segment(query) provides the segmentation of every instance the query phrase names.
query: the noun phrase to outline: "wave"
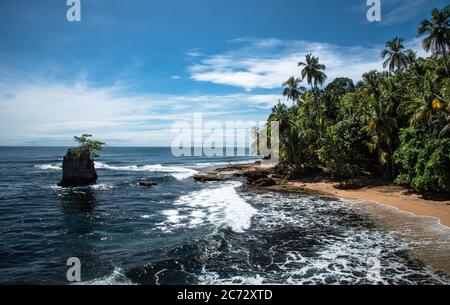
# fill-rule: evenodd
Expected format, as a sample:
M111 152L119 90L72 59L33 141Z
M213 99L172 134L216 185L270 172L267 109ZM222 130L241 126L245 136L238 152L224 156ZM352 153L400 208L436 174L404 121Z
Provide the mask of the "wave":
M238 161L232 161L228 162L224 161L210 162L205 162L197 163L196 162L195 167L200 168L212 167L219 166L227 166L245 164L249 164L262 160L259 158L260 159L255 158L255 159L246 160Z
M242 233L250 228L252 218L257 211L249 204L237 193L236 188L242 184L238 182L230 182L221 187L213 189L206 189L194 192L188 195L180 197L174 204L174 209L162 211L162 215L166 217L165 221L157 225L159 229L166 232L170 232L174 229L185 228L194 228L206 224L214 224L231 228L235 233Z
M199 172L196 170L180 166L164 166L160 164L150 165L143 165L115 166L110 165L100 162L95 162L95 167L98 169L105 169L117 171L123 171L146 172L156 172L169 173L175 178L179 180L183 180L193 176Z
M245 194L244 198L251 201L258 209L258 217L254 218L250 232L240 239L228 239L228 246L234 254L239 252L244 258L227 264L227 272L223 272L217 265L217 258L206 262L197 278L200 284L297 284L305 285L320 284L324 285L337 284L383 285L400 284L406 285L423 284L449 284L449 279L437 270L416 260L411 254L410 244L392 231L376 227L370 218L346 202L323 199L318 197L278 194ZM265 241L256 248L246 247L242 250L242 244L251 245L255 236L262 236ZM229 256L224 255L219 258L223 260Z
M62 170L62 164L45 164L43 165L37 165L34 167L42 170Z
M74 187L74 189L85 189L102 190L109 190L114 188L115 186L111 184L105 183L97 183L99 184L95 184L86 186ZM67 189L67 188L59 186L60 185L54 184L52 184L46 187L57 190L62 190Z
M106 276L101 278L83 282L78 283L75 285L134 285L134 283L126 277L123 273L122 269L116 267L112 273L112 274Z

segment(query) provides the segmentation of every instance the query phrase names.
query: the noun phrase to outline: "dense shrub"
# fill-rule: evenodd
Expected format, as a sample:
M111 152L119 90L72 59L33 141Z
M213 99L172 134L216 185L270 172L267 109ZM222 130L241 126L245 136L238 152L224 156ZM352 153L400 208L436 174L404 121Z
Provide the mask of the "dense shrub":
M363 142L365 136L361 130L363 125L356 119L348 119L338 123L330 128L329 132L324 136L321 147L318 151L319 159L324 166L326 172L337 176L348 177L354 177L359 175L367 162L368 151Z
M397 184L408 185L420 192L435 192L450 191L450 138L439 138L439 132L436 130L428 130L423 127L417 128L408 128L401 131L400 139L401 141L400 146L393 156L396 163L400 168L400 173L395 181Z

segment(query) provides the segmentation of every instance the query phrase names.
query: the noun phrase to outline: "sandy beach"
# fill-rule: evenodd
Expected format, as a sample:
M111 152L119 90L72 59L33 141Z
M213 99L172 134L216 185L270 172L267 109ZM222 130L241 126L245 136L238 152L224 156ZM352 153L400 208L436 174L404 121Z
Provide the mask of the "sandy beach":
M322 192L342 198L369 201L373 201L395 207L403 211L412 213L418 216L426 216L438 218L443 225L450 227L450 201L442 201L428 200L423 198L419 195L413 193L408 189L394 185L368 187L355 190L341 190L334 187L338 184L331 182L305 182L287 182L287 187L294 189L307 189Z
M267 189L275 191L308 191L317 192L341 198L357 200L371 201L383 204L397 208L403 211L412 213L418 216L434 217L439 219L441 224L450 228L450 200L434 200L426 199L415 193L410 189L395 185L370 186L357 189L347 190L337 189L338 183L326 180L310 182L299 180L290 181L278 180L276 186L267 187ZM263 164L247 164L218 169L218 171L229 171L233 170L244 171L248 171L266 169L270 169L273 165L261 163Z

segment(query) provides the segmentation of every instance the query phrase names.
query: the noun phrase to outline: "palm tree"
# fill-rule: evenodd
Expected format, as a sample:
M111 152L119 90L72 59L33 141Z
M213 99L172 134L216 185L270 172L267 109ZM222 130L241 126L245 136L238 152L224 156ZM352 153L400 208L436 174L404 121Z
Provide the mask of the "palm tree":
M288 116L288 107L280 101L277 102L279 103L272 108L272 112L269 117L269 122L268 126L270 127L270 122L277 121L279 122L279 129L280 133L283 133L286 128L288 124L289 119Z
M396 83L392 78L389 78L381 83L381 96L386 102L389 108L391 115L395 116L399 103L400 97L398 93L399 88L398 87Z
M259 128L255 126L256 127L252 127L250 131L250 135L253 140L252 147L253 151L256 151L256 153L259 157L260 153L260 130Z
M447 54L450 47L450 5L448 5L441 10L436 8L432 10L432 19L430 20L426 19L421 22L418 29L417 33L418 37L425 35L427 36L423 40L423 47L427 52L431 50L433 54L442 54L444 58L445 65L448 76L450 77L450 71L448 65Z
M433 122L433 125L439 126L443 127L442 128L439 135L441 137L450 137L450 104L449 102L445 113L444 116L438 119Z
M306 91L306 88L300 86L301 80L297 79L293 76L287 80L282 86L283 86L283 96L286 96L288 100L292 100L294 104L295 102L299 103L301 95Z
M424 121L428 126L432 126L434 113L443 109L443 98L438 94L437 85L435 81L429 76L426 76L421 87L416 98L406 100L401 103L398 108L397 112L402 115L410 115L410 122L411 126L417 126L419 123Z
M318 84L323 85L327 78L326 74L322 71L326 70L326 66L319 63L319 58L311 55L313 54L308 54L304 57L306 58L306 62L299 62L298 65L299 67L304 66L301 72L302 80L307 78L307 82L311 85L311 88L316 87Z
M382 167L386 167L387 171L391 176L394 172L394 163L392 157L393 153L392 144L392 136L397 126L397 120L390 114L388 105L381 99L378 100L371 96L370 104L370 108L368 116L367 125L361 130L369 135L369 140L365 142L371 152L376 152L379 162Z
M396 37L386 43L385 49L382 51L381 55L383 59L386 59L383 64L384 69L389 66L389 72L393 72L397 70L400 70L407 67L409 62L408 60L408 56L403 52L404 48L405 48L403 44L404 40L403 38Z
M363 74L362 78L363 78L364 91L369 95L376 97L374 98L378 98L380 94L380 85L382 78L382 74L375 70L372 70L368 72Z
M417 60L417 52L416 52L412 50L408 50L406 53L406 54L408 61L408 66L410 66L414 64Z

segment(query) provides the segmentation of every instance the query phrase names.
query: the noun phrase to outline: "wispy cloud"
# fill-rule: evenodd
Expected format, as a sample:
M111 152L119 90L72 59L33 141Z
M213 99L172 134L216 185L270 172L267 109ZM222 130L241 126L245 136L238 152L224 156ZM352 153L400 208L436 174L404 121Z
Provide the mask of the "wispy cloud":
M405 22L414 18L421 12L427 3L428 0L411 0L407 1L403 0L384 0L382 3L382 11L383 9L382 18L382 25L390 25L399 24Z
M265 95L232 94L226 95L161 95L137 93L122 85L115 85L108 87L99 87L82 80L70 84L55 81L15 84L0 81L0 145L47 144L70 144L73 135L89 132L111 145L169 145L171 141L170 129L173 123L179 120L191 122L196 112L201 112L206 120L263 120L268 110L277 100L278 96L269 94Z
M249 91L256 89L272 89L279 88L286 79L291 76L299 76L300 72L297 63L303 60L306 54L311 53L320 57L320 61L327 66L328 81L341 76L348 77L356 81L361 79L362 74L373 69L382 70L382 61L379 55L384 45L362 46L340 46L326 43L302 41L292 41L273 39L238 39L229 42L237 46L233 51L201 57L197 62L189 67L191 78L195 80L243 88ZM420 51L420 47L415 40L408 43L411 48Z

